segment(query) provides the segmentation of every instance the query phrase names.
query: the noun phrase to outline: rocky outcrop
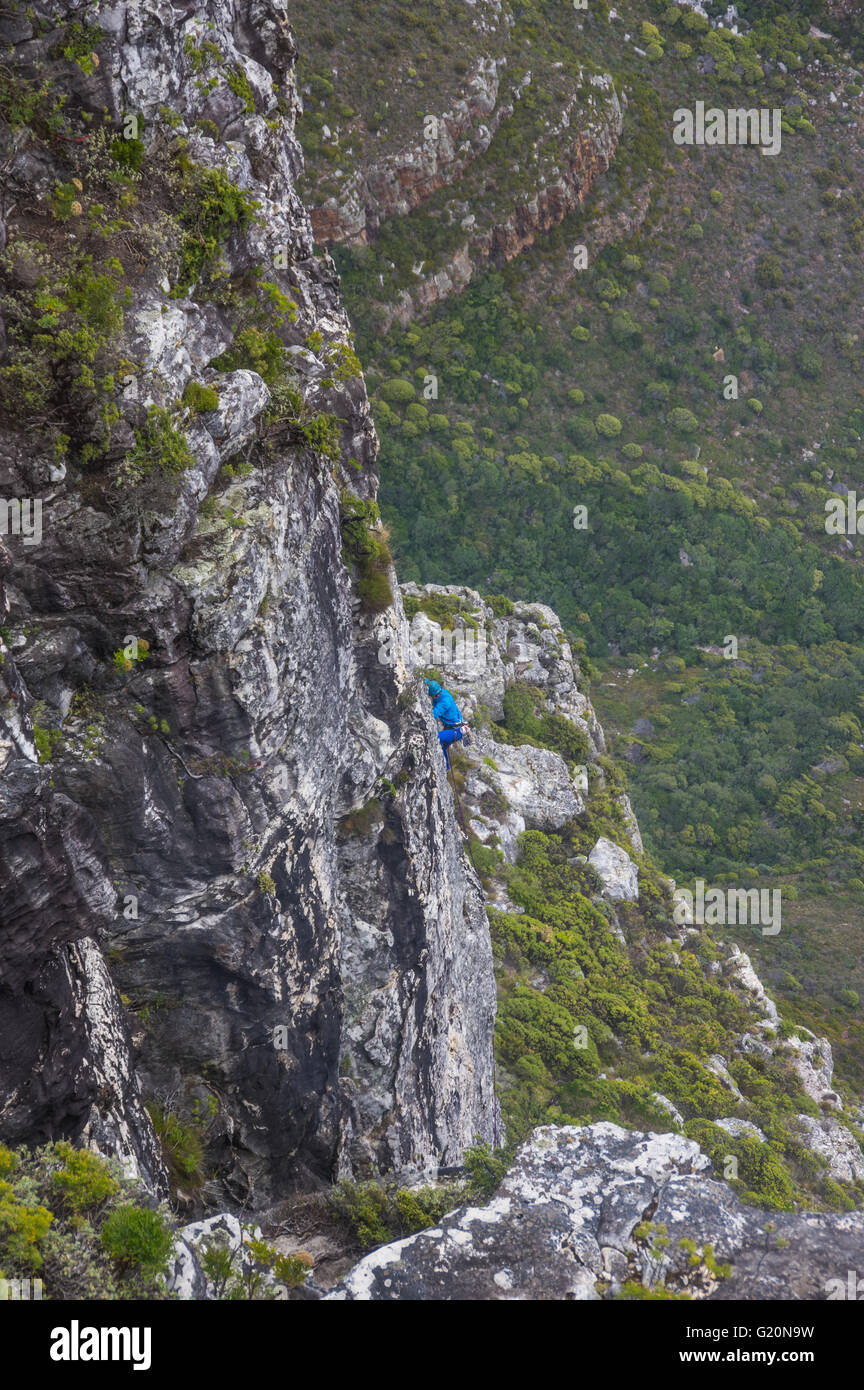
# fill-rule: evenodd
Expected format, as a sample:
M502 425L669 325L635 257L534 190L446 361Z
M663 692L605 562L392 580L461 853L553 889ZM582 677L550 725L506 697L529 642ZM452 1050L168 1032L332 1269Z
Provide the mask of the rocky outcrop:
M451 294L461 292L485 266L501 267L534 244L535 240L582 207L597 179L608 170L623 129L624 109L609 75L591 76L586 87L564 104L558 125L547 134L556 154L538 185L521 190L513 204L496 216L476 204L477 214L468 214L465 241L436 272L418 272L418 285L400 290L395 302L382 309L381 324L383 332L394 320L405 326L425 310ZM603 227L597 221L589 259L593 259L606 242L598 239ZM461 206L475 206L470 200L465 204L466 189L459 187Z
M612 900L626 900L635 901L638 897L638 871L626 851L605 837L600 837L588 858L588 862L600 878L606 893Z
M446 112L425 118L423 138L353 173L339 193L311 210L311 222L316 238L322 242L363 243L375 237L381 222L392 215L405 215L445 184L453 183L479 154L487 149L501 121L512 113L512 104L499 104L499 73L506 60L482 56L475 60L465 80L464 92Z
M519 1151L510 1172L487 1205L460 1207L433 1229L380 1248L362 1260L327 1298L336 1301L564 1300L597 1301L651 1290L698 1300L825 1300L864 1257L864 1216L769 1213L742 1205L724 1184L710 1178L711 1163L695 1143L680 1136L633 1132L605 1122L586 1127L537 1128Z
M6 1140L69 1137L126 1156L157 1184L163 1180L141 1094L188 1123L205 1115L209 1200L261 1204L301 1183L377 1168L424 1169L458 1161L465 1143L495 1134L492 1044L495 987L481 894L462 847L427 716L402 665L377 660L383 628L403 631L400 597L380 615L360 601L341 549L340 502L349 491L366 507L374 497L376 441L331 261L314 255L310 224L293 185L302 162L293 131L295 46L282 0L124 3L88 7L88 48L76 62L63 56L64 34L79 12L71 0L0 20L22 80L38 71L70 93L68 139L44 142L0 128L10 249L52 224L48 201L57 183L77 193L59 241L84 246L101 188L87 149L88 123L108 111L112 139L129 112L139 117L138 231L157 249L130 268L117 351L134 369L113 381L107 451L84 450L89 419L70 420L68 453L58 467L53 437L5 416L0 434L0 494L43 501L43 540L30 548L11 535L3 650L0 812L4 931L0 1004L0 1131ZM172 217L182 170L218 171L210 196L254 199L255 215L236 219L219 246L218 273L183 285L178 267L191 246ZM270 297L265 325L286 368L264 382L257 358L229 370L213 361L241 340L250 293L263 275ZM182 468L161 476L152 410L169 412L171 447L187 451ZM217 393L198 414L180 402L190 381ZM381 815L360 832L349 820L372 801ZM196 65L215 50L212 79L196 80ZM149 189L167 189L164 208L149 202Z

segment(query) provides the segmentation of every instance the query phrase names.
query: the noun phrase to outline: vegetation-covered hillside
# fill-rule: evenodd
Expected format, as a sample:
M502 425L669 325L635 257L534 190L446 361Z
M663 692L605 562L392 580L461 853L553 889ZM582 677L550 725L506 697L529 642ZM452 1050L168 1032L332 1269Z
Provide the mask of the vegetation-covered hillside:
M551 603L583 645L597 673L597 707L631 762L633 800L649 847L678 880L759 882L785 888L784 926L778 939L745 939L792 1010L832 1036L842 1066L859 1072L862 976L856 919L864 902L861 850L864 579L860 536L826 532L826 503L857 488L862 444L860 279L863 245L860 18L821 3L738 5L740 34L723 26L724 4L693 8L656 0L576 11L562 0L514 5L506 42L533 76L517 123L505 118L486 151L407 214L390 216L361 243L335 247L382 438L382 500L402 578L457 583ZM623 130L608 173L597 175L585 204L508 261L507 246L475 270L467 289L393 319L400 293L447 263L502 189L527 203L552 173L535 165L544 150L561 170L570 148L558 129L563 75L606 72L626 104ZM409 74L404 43L388 49L387 34L414 23L403 8L372 7L379 133L389 149L450 96L462 68L504 44L501 32L427 17ZM673 141L674 111L702 100L708 107L782 110L781 148L680 146ZM362 138L340 134L339 154L307 135L309 199L332 197L369 154ZM326 124L352 72L335 25L329 91L310 78L303 131ZM361 82L346 130L362 129L372 95ZM300 18L310 71L323 72L324 52ZM578 269L577 246L588 247L590 268Z

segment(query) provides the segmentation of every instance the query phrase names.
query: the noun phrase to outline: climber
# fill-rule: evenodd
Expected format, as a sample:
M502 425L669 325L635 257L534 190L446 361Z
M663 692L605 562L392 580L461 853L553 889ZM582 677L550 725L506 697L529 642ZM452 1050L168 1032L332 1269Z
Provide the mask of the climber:
M438 731L438 739L444 753L447 769L451 766L447 747L456 741L461 741L463 737L463 721L461 713L451 693L440 685L437 681L425 678L425 683L430 697L433 703L432 714L444 727Z

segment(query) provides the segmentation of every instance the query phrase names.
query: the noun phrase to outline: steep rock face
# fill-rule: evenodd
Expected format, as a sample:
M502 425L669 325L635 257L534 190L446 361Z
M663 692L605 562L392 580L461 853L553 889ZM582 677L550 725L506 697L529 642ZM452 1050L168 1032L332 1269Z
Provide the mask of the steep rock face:
M629 1282L698 1300L826 1300L864 1256L864 1215L795 1215L763 1212L742 1205L724 1184L710 1179L710 1162L695 1143L680 1136L630 1132L608 1122L586 1127L541 1127L521 1148L508 1175L488 1205L459 1208L432 1229L370 1253L327 1298L331 1300L598 1300L617 1296Z
M59 466L38 433L22 436L8 419L0 437L1 494L43 500L43 540L29 549L13 535L3 662L3 908L6 931L0 1030L17 1045L3 1053L1 1118L6 1139L68 1136L134 1156L143 1175L156 1174L154 1137L137 1092L188 1119L196 1107L215 1111L206 1134L221 1193L255 1205L302 1181L369 1166L424 1167L455 1160L477 1133L494 1138L492 962L479 888L461 847L427 720L399 665L379 661L380 629L403 624L400 603L376 617L359 602L341 553L340 492L373 498L376 443L361 378L346 366L349 332L330 261L314 257L310 225L293 185L302 160L293 134L295 45L281 0L171 5L152 0L87 7L95 61L57 58L77 5L36 5L34 15L2 21L25 79L42 63L79 110L142 120L145 172L179 148L195 169L217 169L258 208L221 246L221 274L242 286L258 266L292 315L275 316L298 420L273 420L271 387L250 367L218 371L209 364L238 337L230 299L216 303L177 284L177 252L143 262L128 294L121 345L136 369L120 383L105 469L88 471L76 449ZM5 177L17 207L7 223L11 249L46 215L45 196L79 171L68 145L34 152L7 131ZM146 471L117 473L153 405L179 420L190 461L171 488ZM356 864L339 824L384 787L387 829ZM306 443L303 418L341 421L339 456ZM218 390L218 406L195 415L177 403L190 380ZM221 54L219 81L195 81L197 55L206 42ZM120 995L130 1012L136 1059L128 1057ZM44 730L38 761L33 724ZM92 195L84 165L81 198Z

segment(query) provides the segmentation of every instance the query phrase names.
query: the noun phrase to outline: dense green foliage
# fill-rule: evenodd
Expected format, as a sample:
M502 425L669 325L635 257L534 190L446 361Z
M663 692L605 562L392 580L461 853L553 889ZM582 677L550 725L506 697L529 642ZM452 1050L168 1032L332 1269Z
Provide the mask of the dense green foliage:
M590 868L575 857L588 851L599 833L620 834L620 827L597 815L593 797L590 811L557 836L527 831L516 867L499 866L510 896L523 913L490 911L499 982L497 1037L499 1082L509 1142L518 1143L535 1124L612 1121L639 1128L669 1129L669 1114L657 1094L672 1102L686 1120L685 1132L700 1142L714 1161L718 1176L729 1176L743 1200L776 1209L790 1209L797 1204L835 1208L837 1184L827 1180L824 1163L806 1147L795 1116L818 1114L781 1048L770 1057L736 1051L739 1037L752 1024L752 1014L723 980L705 971L721 955L706 929L680 947L664 938L662 927L671 912L668 889L644 860L640 867L640 903L617 906L627 946L613 930L604 901L596 897ZM746 1135L736 1139L710 1122L727 1117L749 1120L765 1133L765 1143ZM738 1102L706 1064L713 1053L723 1056L744 1100ZM842 1185L847 1203L858 1206L864 1194L854 1183ZM737 1177L728 1165L731 1156L738 1164Z
M0 1148L0 1279L42 1279L43 1297L57 1300L138 1298L155 1299L165 1298L164 1277L173 1240L170 1214L156 1209L139 1184L123 1178L119 1165L62 1142L31 1150Z

